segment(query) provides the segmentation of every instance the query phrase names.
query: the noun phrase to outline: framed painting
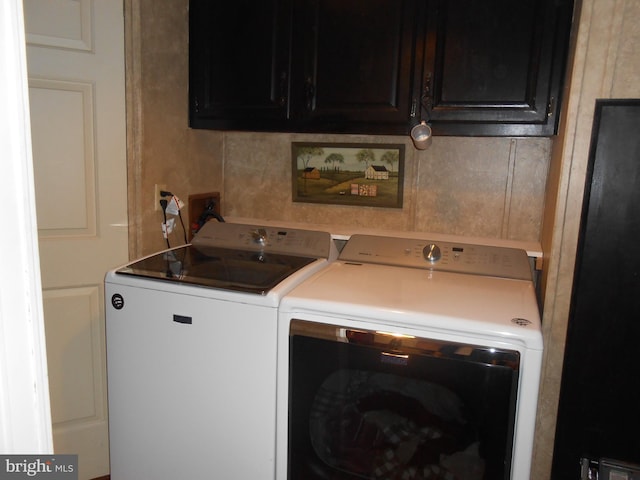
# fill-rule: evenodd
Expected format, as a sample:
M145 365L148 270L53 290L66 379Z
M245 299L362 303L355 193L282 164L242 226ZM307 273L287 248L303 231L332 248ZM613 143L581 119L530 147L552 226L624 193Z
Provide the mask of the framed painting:
M402 208L403 194L404 158L405 148L404 144L365 144L292 142L292 198L294 202L299 202L394 208Z

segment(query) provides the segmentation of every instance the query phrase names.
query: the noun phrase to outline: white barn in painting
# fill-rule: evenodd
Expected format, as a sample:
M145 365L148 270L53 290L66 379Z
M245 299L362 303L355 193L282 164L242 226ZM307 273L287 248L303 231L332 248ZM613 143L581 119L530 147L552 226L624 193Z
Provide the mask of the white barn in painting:
M372 165L365 170L365 179L384 180L389 180L389 172L386 167L382 166Z

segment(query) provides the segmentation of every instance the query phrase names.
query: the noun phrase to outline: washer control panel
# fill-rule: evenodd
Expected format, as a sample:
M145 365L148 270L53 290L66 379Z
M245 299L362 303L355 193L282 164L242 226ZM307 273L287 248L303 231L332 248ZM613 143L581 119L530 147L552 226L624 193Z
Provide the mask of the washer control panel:
M194 237L192 243L196 247L213 247L286 254L322 258L333 258L337 256L336 248L328 232L286 228L228 223L221 223L214 221L208 221Z
M347 262L372 263L442 271L528 280L532 279L531 268L527 254L524 250L512 248L416 239L377 236L356 234L351 237L341 252L339 259Z

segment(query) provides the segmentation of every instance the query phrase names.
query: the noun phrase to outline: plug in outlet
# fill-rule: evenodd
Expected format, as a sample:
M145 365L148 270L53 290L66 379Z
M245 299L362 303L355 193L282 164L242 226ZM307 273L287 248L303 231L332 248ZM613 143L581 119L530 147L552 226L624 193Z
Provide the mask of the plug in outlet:
M154 203L155 207L155 211L160 211L161 209L160 205L160 201L162 198L160 192L162 191L166 191L168 190L166 184L155 184Z

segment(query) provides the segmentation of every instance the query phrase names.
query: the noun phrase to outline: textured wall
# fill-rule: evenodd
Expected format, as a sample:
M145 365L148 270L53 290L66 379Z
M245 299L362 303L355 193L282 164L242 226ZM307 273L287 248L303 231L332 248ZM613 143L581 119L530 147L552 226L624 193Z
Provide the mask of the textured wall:
M218 132L192 130L188 128L188 0L127 0L125 18L127 43L128 132L130 255L133 259L166 247L159 228L163 217L153 201L155 184L165 184L169 190L186 202L189 194L223 190L222 134ZM171 239L173 246L183 242L181 227ZM184 219L187 224L188 214L185 210Z
M325 135L226 133L224 143L224 211L229 215L301 222L362 226L398 230L426 231L531 241L539 240L544 194L551 140L546 138L525 139L436 137L428 151L417 151L406 137L337 136ZM405 143L405 172L403 209L397 209L292 203L292 171L291 141Z
M131 257L150 253L164 246L160 233L161 213L155 210L153 191L156 183L165 184L185 201L189 194L220 190L224 214L265 219L380 227L385 229L427 231L531 241L539 241L544 195L551 144L551 139L469 138L437 137L428 151L416 151L407 137L380 137L349 135L305 135L201 131L188 129L188 0L130 0L127 21L128 45L129 127ZM402 209L363 208L291 203L291 141L406 143L404 205Z

